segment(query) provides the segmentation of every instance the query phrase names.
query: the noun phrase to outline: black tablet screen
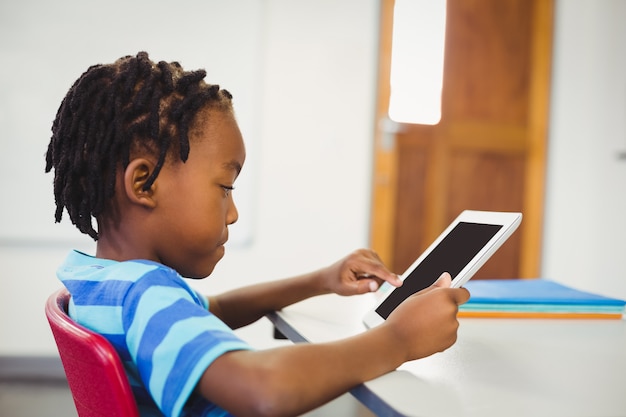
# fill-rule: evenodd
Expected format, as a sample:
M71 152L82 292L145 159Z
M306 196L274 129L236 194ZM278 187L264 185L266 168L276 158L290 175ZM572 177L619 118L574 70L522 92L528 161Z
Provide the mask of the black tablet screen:
M449 272L453 280L460 272L478 253L484 246L502 227L501 225L460 222L409 275L404 281L402 286L394 290L375 311L385 319L401 302L411 295L433 284L443 272Z

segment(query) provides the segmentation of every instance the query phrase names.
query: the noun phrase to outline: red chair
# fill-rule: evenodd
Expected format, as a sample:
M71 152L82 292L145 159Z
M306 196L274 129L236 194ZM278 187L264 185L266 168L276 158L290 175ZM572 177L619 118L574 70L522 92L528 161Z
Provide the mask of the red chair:
M51 295L46 302L45 312L54 336L79 417L139 417L139 412L127 377L120 359L113 347L104 337L74 322L67 313L68 304L70 296L66 289L61 289Z

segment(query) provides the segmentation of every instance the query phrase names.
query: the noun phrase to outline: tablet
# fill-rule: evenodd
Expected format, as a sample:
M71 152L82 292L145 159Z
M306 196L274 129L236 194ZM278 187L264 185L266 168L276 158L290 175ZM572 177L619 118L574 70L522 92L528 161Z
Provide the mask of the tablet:
M382 284L377 293L381 300L378 305L368 312L363 319L364 324L370 328L382 323L399 304L411 295L433 284L443 272L449 272L452 278L452 287L462 287L511 235L517 228L521 222L522 214L513 212L495 212L466 210L461 213L400 277L403 282L401 287L396 288L387 283Z

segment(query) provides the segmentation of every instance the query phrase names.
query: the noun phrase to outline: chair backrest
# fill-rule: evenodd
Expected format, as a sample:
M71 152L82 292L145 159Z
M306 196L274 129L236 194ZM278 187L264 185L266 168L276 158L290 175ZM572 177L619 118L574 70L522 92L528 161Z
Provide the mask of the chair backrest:
M54 336L79 417L139 417L138 409L126 374L121 361L113 347L104 337L74 322L67 313L70 295L64 288L50 295L46 303L45 312Z

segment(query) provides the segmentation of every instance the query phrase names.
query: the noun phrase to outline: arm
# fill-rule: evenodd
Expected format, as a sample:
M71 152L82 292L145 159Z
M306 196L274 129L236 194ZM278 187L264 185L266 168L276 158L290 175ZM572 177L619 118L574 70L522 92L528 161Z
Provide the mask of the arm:
M302 300L315 296L333 292L342 295L360 294L376 290L382 281L388 281L398 287L401 283L397 276L389 271L375 253L370 250L362 249L354 252L334 264L320 270L292 278L258 284L238 289L213 297L209 297L210 311L232 328L238 328L254 322L269 312L278 310Z
M340 341L321 344L300 344L263 351L235 351L220 356L207 368L197 387L202 395L238 416L257 415L297 415L321 405L344 393L354 386L393 370L405 361L421 358L445 349L455 342L458 323L456 316L458 306L469 298L468 290L432 287L408 299L392 313L384 324L356 336Z

